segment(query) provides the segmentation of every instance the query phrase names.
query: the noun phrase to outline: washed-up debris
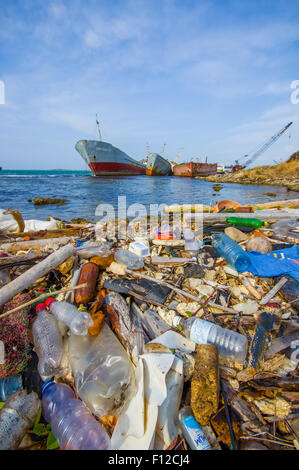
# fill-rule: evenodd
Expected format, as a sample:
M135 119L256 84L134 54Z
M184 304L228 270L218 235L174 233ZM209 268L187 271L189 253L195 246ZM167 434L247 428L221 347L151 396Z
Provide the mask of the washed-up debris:
M274 247L283 228L296 240L296 222L288 222L285 211L279 225L273 225L279 211L268 212L266 225L263 210L258 211L259 222L253 221L247 209L233 202L218 205L218 213L204 206L203 231L197 233L191 217L186 228L172 227L172 218L167 222L158 220L154 231L147 220L139 223L143 234L137 239L119 237L117 226L114 237L104 236L99 225L80 220L80 225L64 223L63 227L20 232L13 214L4 214L13 229L2 233L0 251L0 270L2 286L0 290L0 340L4 343L6 359L0 366L0 394L8 404L14 392L35 393L42 399L44 420L49 424L34 425L30 415L16 440L2 439L2 429L10 424L7 412L0 416L0 442L3 448L48 448L52 445L64 449L218 449L249 449L259 446L264 449L297 449L298 431L294 424L298 418L298 349L299 335L297 266L299 262L297 244ZM234 220L222 211L236 209L247 212ZM42 425L44 430L35 441L30 438ZM55 425L58 411L64 418L60 428ZM89 426L81 427L80 412ZM124 219L121 224L122 233L129 222Z

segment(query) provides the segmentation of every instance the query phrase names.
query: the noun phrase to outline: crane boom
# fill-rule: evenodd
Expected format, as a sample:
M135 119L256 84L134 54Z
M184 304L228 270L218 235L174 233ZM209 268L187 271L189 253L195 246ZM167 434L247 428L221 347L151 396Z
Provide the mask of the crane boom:
M251 164L256 160L256 158L266 151L270 146L276 142L293 123L294 122L290 122L283 128L262 145L262 147L251 156L244 164L245 165L240 165L238 160L235 161L236 165L233 166L232 171L237 171L245 168ZM246 157L248 156L247 154Z

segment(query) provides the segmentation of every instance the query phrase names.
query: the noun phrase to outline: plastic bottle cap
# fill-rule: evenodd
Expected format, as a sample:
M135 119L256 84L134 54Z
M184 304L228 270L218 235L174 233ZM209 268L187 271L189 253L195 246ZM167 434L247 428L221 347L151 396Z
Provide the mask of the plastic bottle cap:
M44 308L45 308L45 303L41 303L37 305L36 307L36 311L37 313L39 309Z
M46 392L44 391L50 386L48 385L55 384L55 382L51 380L47 380L42 386L42 393Z
M45 302L45 306L49 308L50 306L53 302L56 302L56 299L49 297Z

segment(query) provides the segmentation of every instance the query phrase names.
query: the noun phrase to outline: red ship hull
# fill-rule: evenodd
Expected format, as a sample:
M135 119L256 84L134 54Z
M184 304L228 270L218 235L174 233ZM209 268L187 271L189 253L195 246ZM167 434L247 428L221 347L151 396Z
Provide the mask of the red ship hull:
M126 175L144 175L146 171L145 168L140 168L140 167L129 164L113 162L90 162L89 167L93 173L97 176Z

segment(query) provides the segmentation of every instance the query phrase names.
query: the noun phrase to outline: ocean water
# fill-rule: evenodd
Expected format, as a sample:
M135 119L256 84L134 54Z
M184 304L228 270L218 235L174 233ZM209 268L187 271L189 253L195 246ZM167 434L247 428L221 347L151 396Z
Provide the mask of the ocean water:
M150 204L214 204L218 201L228 199L236 201L242 204L250 204L273 201L298 198L298 193L289 191L285 188L274 186L261 186L230 184L223 184L223 189L216 193L213 188L213 183L186 177L154 177L143 175L139 176L95 177L88 172L55 170L51 171L4 170L0 172L0 208L19 210L25 219L35 219L44 220L51 215L67 221L80 216L91 221L96 221L95 210L99 204L107 203L112 204L117 214L118 196L126 196L126 206L136 203L143 204L149 213ZM34 197L61 198L70 201L63 205L34 206L33 202L29 202ZM268 192L277 194L275 196L267 196Z

